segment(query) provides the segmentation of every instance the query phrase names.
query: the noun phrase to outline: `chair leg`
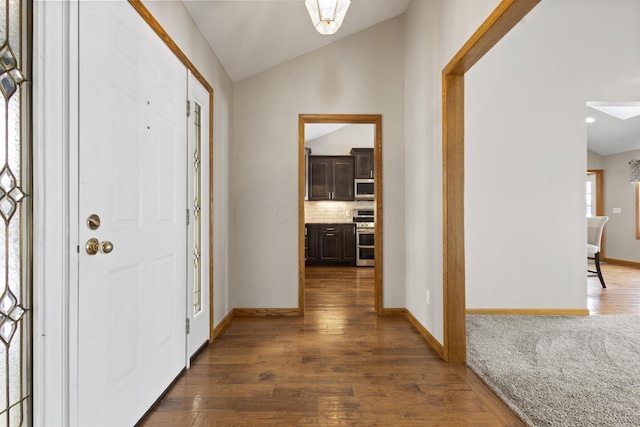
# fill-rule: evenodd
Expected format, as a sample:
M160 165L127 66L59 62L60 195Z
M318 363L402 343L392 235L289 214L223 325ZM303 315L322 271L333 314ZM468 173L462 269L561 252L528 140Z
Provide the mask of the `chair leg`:
M596 269L597 274L603 288L606 288L606 286L601 272L599 256L599 254L601 253L597 252L594 257Z

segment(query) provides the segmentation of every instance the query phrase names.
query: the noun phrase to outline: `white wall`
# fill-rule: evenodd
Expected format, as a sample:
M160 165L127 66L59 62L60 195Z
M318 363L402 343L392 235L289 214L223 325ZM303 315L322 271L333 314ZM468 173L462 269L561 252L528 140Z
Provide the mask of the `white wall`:
M499 2L493 1L413 1L406 14L405 53L406 64L405 83L406 139L405 143L406 217L406 307L438 341L443 342L442 234L442 69L480 25ZM426 291L430 292L430 304L426 304Z
M465 213L467 268L467 308L586 308L585 212L584 187L587 164L585 105L588 100L638 100L640 93L638 82L640 27L639 2L585 1L543 1L511 32L466 75L466 209Z
M213 214L214 230L213 252L214 256L214 324L218 324L230 311L229 298L229 220L229 176L232 98L233 94L231 81L211 49L195 25L180 1L144 1L145 5L153 15L214 89L214 127L213 144L214 162L213 166L214 174L214 210Z
M234 84L234 138L232 158L232 284L231 301L234 308L290 308L298 306L298 179L298 114L382 114L384 194L384 286L383 303L385 307L404 307L404 299L404 118L403 17L397 17L260 74Z
M604 197L604 214L610 218L605 226L604 239L604 258L634 262L640 262L640 240L636 240L636 199L635 184L630 183L630 170L629 161L640 159L640 150L635 150L604 157L603 187ZM613 208L620 208L620 213L613 213Z
M596 153L591 151L587 151L587 169L590 170L600 170L604 168L604 157Z

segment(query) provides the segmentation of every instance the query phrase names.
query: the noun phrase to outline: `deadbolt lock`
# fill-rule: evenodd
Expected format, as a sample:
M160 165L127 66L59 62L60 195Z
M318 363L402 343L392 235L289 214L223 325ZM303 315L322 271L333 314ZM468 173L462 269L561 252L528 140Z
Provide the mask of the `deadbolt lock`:
M97 230L100 226L100 218L97 214L93 214L88 217L87 221L87 225L89 229L93 230Z

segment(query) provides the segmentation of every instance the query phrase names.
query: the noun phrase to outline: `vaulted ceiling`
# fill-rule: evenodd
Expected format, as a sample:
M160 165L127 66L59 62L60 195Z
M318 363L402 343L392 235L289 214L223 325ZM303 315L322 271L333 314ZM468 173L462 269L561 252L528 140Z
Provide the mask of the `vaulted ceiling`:
M237 82L368 28L405 12L411 0L352 0L343 24L336 34L329 36L320 35L313 27L303 0L182 0L187 10L218 58L233 82ZM608 155L640 148L640 116L622 121L587 106L585 116L592 116L597 120L588 126L588 148L601 155ZM589 101L611 101L606 98Z
M333 35L320 35L313 26L303 0L182 0L187 10L209 44L216 54L232 81L236 82L307 53L345 37L349 36L381 22L404 13L411 0L352 0L341 28Z

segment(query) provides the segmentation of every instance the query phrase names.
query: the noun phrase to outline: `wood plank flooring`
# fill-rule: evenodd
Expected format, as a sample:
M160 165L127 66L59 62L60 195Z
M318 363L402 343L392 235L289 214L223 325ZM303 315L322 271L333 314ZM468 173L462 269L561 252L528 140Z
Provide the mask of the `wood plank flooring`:
M636 315L640 314L640 269L633 267L608 263L601 263L601 268L607 289L602 288L597 276L589 277L588 284L587 305L591 315L635 314ZM590 268L594 269L594 265L590 265Z
M374 314L373 268L307 268L306 315L302 317L274 318L236 317L222 336L206 349L141 423L140 427L349 425L360 426L518 426L523 425L489 389L464 365L445 364L404 317L379 317ZM608 289L602 289L596 276L588 279L588 304L591 314L640 314L640 269L603 263L602 268Z
M305 317L267 318L235 317L225 332L203 352L139 426L145 427L218 426L325 426L332 425L377 426L518 426L523 425L506 407L465 365L450 365L442 362L440 358L404 317L377 317L374 310L373 268L348 268L315 267L307 269Z

